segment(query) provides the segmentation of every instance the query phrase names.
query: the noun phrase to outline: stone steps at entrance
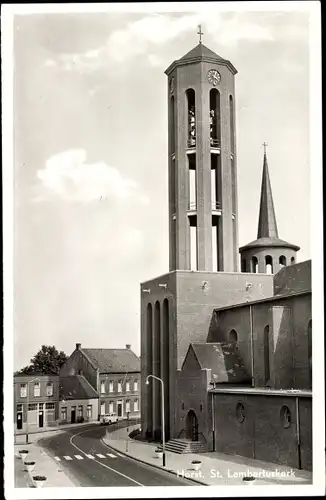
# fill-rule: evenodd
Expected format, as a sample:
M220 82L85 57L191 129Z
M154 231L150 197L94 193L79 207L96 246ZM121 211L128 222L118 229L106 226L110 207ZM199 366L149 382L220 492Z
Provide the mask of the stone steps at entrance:
M198 441L193 441L185 439L172 439L167 442L165 447L167 451L168 451L180 454L187 453L203 453L207 452L207 447L205 443Z

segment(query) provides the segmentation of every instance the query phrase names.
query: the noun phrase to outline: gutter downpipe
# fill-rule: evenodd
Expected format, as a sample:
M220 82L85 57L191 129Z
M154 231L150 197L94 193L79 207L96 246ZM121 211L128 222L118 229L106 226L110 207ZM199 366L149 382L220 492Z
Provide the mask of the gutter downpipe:
M210 393L212 394L212 428L213 446L213 451L215 451L215 423L214 406L214 392ZM214 384L214 390L215 388L215 382Z
M299 399L300 398L296 397L296 433L297 441L298 461L298 469L302 470L301 469L301 444L300 427L299 408Z
M255 386L254 369L254 357L253 338L253 322L252 305L249 305L250 325L250 338L251 340L250 344L251 352L251 374L252 372L251 380L251 384L253 388Z

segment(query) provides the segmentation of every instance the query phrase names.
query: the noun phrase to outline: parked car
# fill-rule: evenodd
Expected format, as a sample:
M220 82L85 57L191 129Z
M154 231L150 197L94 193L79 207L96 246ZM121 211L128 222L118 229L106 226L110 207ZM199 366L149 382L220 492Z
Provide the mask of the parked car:
M109 414L101 415L100 419L100 423L101 425L105 425L118 422L118 417L116 413L111 413Z

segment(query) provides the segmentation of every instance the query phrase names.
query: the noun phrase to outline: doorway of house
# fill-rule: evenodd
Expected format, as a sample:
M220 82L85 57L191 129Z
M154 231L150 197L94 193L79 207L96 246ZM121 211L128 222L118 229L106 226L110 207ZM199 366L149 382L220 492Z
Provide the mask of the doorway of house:
M22 429L22 423L23 421L22 416L22 412L17 412L17 428L18 430Z
M44 412L45 411L41 410L39 412L39 426L41 429L44 425Z
M196 415L194 411L190 410L187 415L186 422L187 437L193 441L198 441L198 420Z
M120 417L122 416L122 401L118 401L117 404L117 416Z
M76 422L76 407L73 407L71 410L71 422L72 424Z

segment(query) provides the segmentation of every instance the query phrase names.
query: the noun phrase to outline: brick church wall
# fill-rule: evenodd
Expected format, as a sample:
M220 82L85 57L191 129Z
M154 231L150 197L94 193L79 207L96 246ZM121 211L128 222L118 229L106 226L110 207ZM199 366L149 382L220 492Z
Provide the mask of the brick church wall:
M283 396L215 393L214 398L214 409L216 437L215 442L215 448L217 452L235 455L239 455L254 459L276 463L296 468L299 467L297 440L296 411L296 398L291 396ZM311 398L299 397L299 414L301 441L301 468L311 470L311 419L312 403ZM281 415L282 406L286 406L290 409L292 421L290 427L285 428ZM241 424L237 417L236 408L239 402L243 404L245 413L245 420Z

